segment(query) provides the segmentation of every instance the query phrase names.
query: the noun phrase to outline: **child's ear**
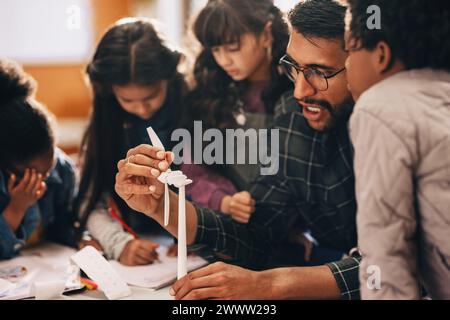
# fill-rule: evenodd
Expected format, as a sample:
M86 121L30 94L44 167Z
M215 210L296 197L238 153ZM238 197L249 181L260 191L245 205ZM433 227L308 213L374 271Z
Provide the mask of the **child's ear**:
M381 75L382 74L386 72L392 64L391 62L392 58L392 53L391 49L387 43L383 41L380 41L372 52L372 63L376 72Z
M263 47L267 48L271 48L273 44L273 40L272 29L273 23L274 22L271 21L267 22L261 35L261 43Z

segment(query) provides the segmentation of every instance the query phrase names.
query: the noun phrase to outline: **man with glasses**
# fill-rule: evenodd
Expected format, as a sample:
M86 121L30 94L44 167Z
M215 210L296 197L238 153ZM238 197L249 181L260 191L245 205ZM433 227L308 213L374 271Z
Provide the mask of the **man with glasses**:
M311 0L301 2L292 11L289 16L293 29L286 56L281 59L281 66L295 85L295 91L283 96L276 109L275 127L280 130L280 170L275 176L262 176L254 182L251 192L256 202L256 209L248 225L242 225L225 216L211 210L187 204L186 213L188 244L199 245L214 258L230 263L215 263L194 272L177 282L171 289L171 294L180 299L359 299L358 269L360 258L356 252L343 260L341 255L335 255L335 262L324 261L319 265L309 266L304 256L305 252L297 245L304 231L308 231L320 248L335 253L350 252L356 245L356 209L353 167L353 151L349 138L347 124L354 104L347 86L345 66L347 54L344 50L344 19L346 8L332 0ZM139 164L127 164L126 160L120 161L115 190L130 206L163 224L163 185L156 182L148 167L164 171L168 164L158 150L148 146L141 146L129 151L127 156L137 160L139 154ZM152 182L151 190L139 183L135 176L144 176ZM172 220L167 230L176 236L177 222ZM176 211L177 195L171 192L171 210ZM315 258L317 246L313 249L311 259ZM241 266L262 271L252 271L235 265Z

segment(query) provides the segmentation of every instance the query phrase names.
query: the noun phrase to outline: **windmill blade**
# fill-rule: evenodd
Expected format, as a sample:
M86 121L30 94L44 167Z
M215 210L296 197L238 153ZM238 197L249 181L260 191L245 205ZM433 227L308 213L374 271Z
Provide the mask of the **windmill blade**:
M163 172L162 172L158 178L158 180L162 183L163 183L167 184L168 182L168 178L171 173L170 169L169 171Z
M181 176L169 176L168 178L168 182L171 184L176 185L174 186L179 187L179 185L183 184L187 177L183 175L179 175Z
M153 146L159 148L163 149L165 152L165 150L164 146L154 130L153 129L152 127L148 127L147 130L147 132L151 141Z

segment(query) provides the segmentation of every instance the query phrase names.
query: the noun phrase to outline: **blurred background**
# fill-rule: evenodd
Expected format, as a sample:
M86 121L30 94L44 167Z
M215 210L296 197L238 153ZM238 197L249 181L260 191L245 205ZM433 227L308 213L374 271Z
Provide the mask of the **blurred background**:
M16 60L24 66L25 70L33 76L38 83L37 99L46 105L58 120L58 145L69 154L77 153L90 111L90 92L85 80L84 71L97 43L108 27L120 18L132 16L148 17L160 20L162 31L179 46L188 46L193 45L187 36L192 17L206 4L207 0L1 0L0 5L0 57ZM275 4L286 12L296 4L298 0L274 0Z

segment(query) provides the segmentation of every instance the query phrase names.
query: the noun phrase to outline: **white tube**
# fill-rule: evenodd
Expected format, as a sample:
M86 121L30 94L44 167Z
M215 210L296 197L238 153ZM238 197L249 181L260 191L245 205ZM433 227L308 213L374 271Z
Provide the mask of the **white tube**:
M187 255L186 232L186 217L185 194L185 187L183 184L179 189L178 227L178 279L183 278L187 273Z
M169 205L170 200L169 197L169 188L167 183L165 183L165 187L164 202L164 226L168 227L169 221L170 210Z

